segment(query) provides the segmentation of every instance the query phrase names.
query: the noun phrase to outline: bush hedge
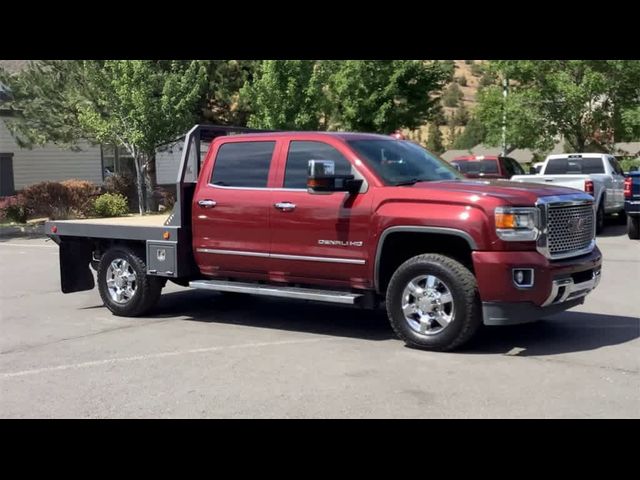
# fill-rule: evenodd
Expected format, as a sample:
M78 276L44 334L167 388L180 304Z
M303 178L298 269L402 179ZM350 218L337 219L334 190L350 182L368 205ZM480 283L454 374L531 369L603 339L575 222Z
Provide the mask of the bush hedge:
M109 217L122 216L129 213L129 209L126 197L121 194L115 193L105 193L94 199L93 208L95 214L102 217Z

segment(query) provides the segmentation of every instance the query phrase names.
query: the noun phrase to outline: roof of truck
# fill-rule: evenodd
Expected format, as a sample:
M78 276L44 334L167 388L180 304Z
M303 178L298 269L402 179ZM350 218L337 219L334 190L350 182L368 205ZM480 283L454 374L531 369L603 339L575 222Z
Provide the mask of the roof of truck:
M370 139L395 140L392 136L388 135L371 133L349 132L335 132L313 131L278 131L276 132L258 132L244 133L240 135L235 135L220 137L223 138L236 138L240 137L249 139L252 138L272 137L293 136L307 136L330 137L339 138L343 140Z

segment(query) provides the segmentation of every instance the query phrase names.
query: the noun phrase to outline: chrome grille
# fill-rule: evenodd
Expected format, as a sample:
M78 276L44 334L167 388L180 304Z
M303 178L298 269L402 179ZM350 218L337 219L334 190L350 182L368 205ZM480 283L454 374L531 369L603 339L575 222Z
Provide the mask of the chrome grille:
M594 212L592 203L587 203L575 205L560 205L556 206L552 203L548 205L547 215L548 237L548 251L551 258L571 256L572 253L579 254L590 247L595 234L594 227Z

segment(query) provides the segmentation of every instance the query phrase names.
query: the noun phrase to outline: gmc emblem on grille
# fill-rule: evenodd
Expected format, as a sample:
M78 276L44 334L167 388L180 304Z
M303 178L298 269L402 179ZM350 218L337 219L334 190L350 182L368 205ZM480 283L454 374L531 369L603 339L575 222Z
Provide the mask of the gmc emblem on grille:
M570 233L577 233L583 230L585 225L586 221L584 217L573 217L575 218L570 218L567 223L567 228Z

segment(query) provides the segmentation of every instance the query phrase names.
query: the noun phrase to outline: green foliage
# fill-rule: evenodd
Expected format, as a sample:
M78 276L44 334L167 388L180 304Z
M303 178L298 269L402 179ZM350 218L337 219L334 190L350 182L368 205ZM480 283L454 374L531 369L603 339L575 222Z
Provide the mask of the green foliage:
M479 63L474 61L471 65L470 70L473 76L479 77L483 74L485 69L484 69L483 65Z
M572 151L598 150L607 151L614 140L632 136L640 124L640 119L635 111L640 103L640 60L590 60L516 61L491 61L489 70L512 80L507 103L507 142L514 147L529 147L550 146L556 136L561 135L568 141ZM503 98L500 86L488 86L479 93L479 115L487 127L489 141L496 145L501 135Z
M428 138L426 144L426 148L430 151L438 154L443 152L444 150L442 134L439 128L435 123L430 123L428 130Z
M457 77L456 76L455 80L460 86L465 87L466 87L468 83L467 80L466 76L462 75Z
M498 79L496 74L490 71L489 71L485 73L484 73L480 79L479 84L480 88L482 88L490 85L494 85L497 83Z
M457 138L453 144L453 148L458 149L470 149L481 143L483 143L485 139L486 130L481 122L475 118L471 118L467 124L465 129L461 135Z
M444 106L449 107L457 107L460 101L465 96L460 89L458 84L454 82L449 85L443 94L442 99Z
M217 124L240 126L246 126L250 113L249 105L240 98L240 90L246 82L251 83L260 65L260 61L238 60L213 60L207 62L207 83L205 103L202 115L205 122Z
M74 218L82 218L88 216L92 209L92 200L98 194L99 188L90 182L82 180L69 180L62 182L42 182L25 187L21 193L30 215L46 217L56 220Z
M9 220L7 221L18 223L26 223L27 220L30 213L23 195L19 195L1 198L0 199L0 221Z
M143 202L144 192L152 188L155 181L152 174L155 170L155 151L157 147L183 134L198 118L207 81L207 63L198 61L108 60L70 61L48 61L34 62L18 75L0 74L0 81L8 85L14 98L6 103L16 114L9 123L20 144L27 146L52 142L64 145L76 145L81 139L97 143L111 143L124 146L135 159L140 206Z
M127 200L123 195L119 194L105 193L96 198L94 202L94 213L100 217L113 217L126 215L129 211Z
M107 193L116 193L125 197L130 207L135 208L135 204L137 201L135 179L129 175L119 174L115 174L106 178L103 185L104 191Z
M253 83L246 83L241 92L241 99L253 109L248 124L253 127L277 129L318 129L390 132L400 128L416 128L435 115L438 111L437 98L430 97L429 93L439 90L452 74L452 66L441 62L403 61L288 61L263 61Z
M460 107L456 110L453 117L455 125L461 126L465 126L469 121L470 116L469 112L463 103L461 103Z
M633 159L624 159L620 161L620 165L623 171L627 172L631 171L631 167L636 167L639 171L640 169L640 158L637 158Z
M444 111L441 107L437 109L437 111L433 117L433 122L439 126L446 125L447 123L447 119L445 115Z

